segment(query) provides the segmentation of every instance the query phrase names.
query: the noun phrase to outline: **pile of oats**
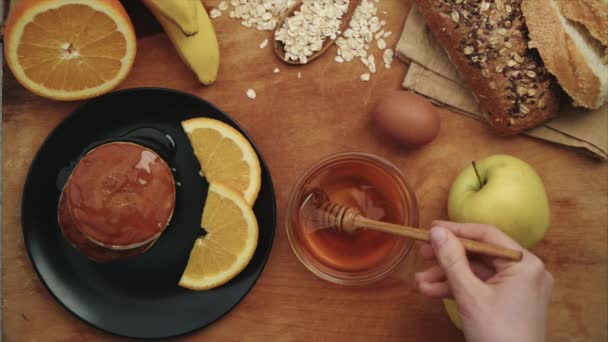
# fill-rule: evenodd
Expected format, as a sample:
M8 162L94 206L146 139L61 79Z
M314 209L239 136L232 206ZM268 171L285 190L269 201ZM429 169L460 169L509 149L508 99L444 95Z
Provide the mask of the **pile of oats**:
M342 17L348 9L349 0L303 0L301 7L285 20L282 26L276 32L275 39L283 44L286 60L300 61L303 65L308 62L308 58L315 52L320 51L326 39L335 40L340 33L339 30Z
M340 20L348 8L349 0L303 0L302 8L284 22L283 27L278 30L275 39L281 41L285 45L286 59L307 63L310 55L320 50L327 39L336 39L337 50L335 58L336 63L345 63L358 59L368 71L358 77L362 81L369 81L372 75L383 65L387 69L391 68L395 51L387 46L386 39L393 33L382 28L387 24L385 20L380 19L376 4L381 0L362 0L352 17L345 32L339 32ZM217 18L227 11L230 18L239 20L243 26L263 31L270 31L275 29L282 15L296 4L297 0L232 0L220 2L210 13L210 17ZM265 39L258 47L264 48L269 44ZM379 58L373 55L371 48L380 52ZM279 72L277 67L273 73Z

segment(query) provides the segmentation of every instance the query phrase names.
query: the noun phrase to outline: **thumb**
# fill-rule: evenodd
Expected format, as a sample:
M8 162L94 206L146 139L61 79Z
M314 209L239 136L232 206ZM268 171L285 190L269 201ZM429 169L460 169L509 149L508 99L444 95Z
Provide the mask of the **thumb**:
M437 261L444 271L452 292L455 297L462 295L475 295L484 284L481 280L476 277L473 272L468 261L464 247L452 232L442 227L433 227L430 232L430 237L431 245L435 253Z

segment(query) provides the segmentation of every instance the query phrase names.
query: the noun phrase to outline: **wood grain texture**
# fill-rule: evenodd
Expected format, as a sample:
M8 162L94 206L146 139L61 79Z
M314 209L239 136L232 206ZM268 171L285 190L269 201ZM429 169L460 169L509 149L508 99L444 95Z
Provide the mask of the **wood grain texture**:
M549 341L606 341L608 321L608 166L560 147L525 137L499 138L483 124L440 109L441 128L438 138L428 145L416 150L404 149L381 135L370 123L369 110L378 96L388 89L399 89L407 67L396 60L391 70L380 69L369 83L358 81L359 75L365 71L362 63L340 64L333 62L334 47L319 60L305 67L288 67L275 58L272 47L257 48L267 33L247 29L225 16L215 21L222 57L218 83L203 88L179 59L165 34L140 36L134 69L120 88L143 86L169 87L193 93L218 105L239 121L259 146L270 168L277 194L278 222L274 244L267 266L249 295L232 311L215 324L181 339L185 341L421 341L463 341L461 333L451 325L440 301L422 297L415 291L413 273L427 266L414 250L396 273L378 284L362 288L350 288L334 285L317 278L300 263L290 249L284 228L285 208L289 193L298 176L312 163L331 153L354 150L374 153L391 161L405 173L418 198L420 209L421 226L428 227L432 219L446 219L448 190L455 176L473 160L497 153L507 153L524 159L536 169L545 183L552 211L552 225L544 240L533 251L543 259L556 279L549 320ZM104 341L121 340L94 329L76 318L55 301L36 276L25 249L21 231L20 214L21 193L27 171L33 157L43 140L55 125L82 102L63 103L40 98L23 89L5 67L4 90L3 199L4 341ZM394 47L409 7L409 1L382 0L379 11L388 11L388 28L394 32L387 42ZM244 95L248 88L254 88L259 96L253 102ZM278 75L271 71L277 66L282 70Z

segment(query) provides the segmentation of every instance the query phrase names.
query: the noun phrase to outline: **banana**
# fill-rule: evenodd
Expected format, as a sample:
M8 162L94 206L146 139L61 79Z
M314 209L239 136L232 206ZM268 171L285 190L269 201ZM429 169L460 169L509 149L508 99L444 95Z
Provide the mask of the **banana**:
M195 1L195 7L198 25L198 33L187 37L174 22L165 17L162 12L153 5L154 0L143 0L143 2L148 8L159 22L164 29L177 51L182 60L196 75L200 82L206 85L212 84L217 78L220 59L218 42L213 27L205 9L199 0Z
M185 35L192 35L198 33L198 24L197 17L196 2L200 2L200 0L150 0L146 2L146 6L155 8L159 12L179 26L179 27Z

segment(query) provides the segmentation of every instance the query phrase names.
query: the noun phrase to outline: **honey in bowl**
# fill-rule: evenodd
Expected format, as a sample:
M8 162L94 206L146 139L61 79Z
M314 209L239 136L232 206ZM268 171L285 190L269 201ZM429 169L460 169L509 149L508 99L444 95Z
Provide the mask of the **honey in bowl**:
M289 240L295 253L307 268L324 279L341 284L363 284L379 280L395 269L408 252L412 241L402 237L369 230L359 230L352 233L348 233L325 227L304 218L303 203L313 188L324 192L331 202L355 209L368 218L398 224L417 225L417 210L415 197L406 185L401 172L389 163L375 156L362 153L347 153L332 156L316 164L300 179L293 192L288 206L287 229Z
M75 167L63 189L58 210L58 219L64 236L78 249L89 258L98 261L109 261L133 256L141 253L151 246L165 229L171 218L175 204L175 186L171 170L164 160L152 150L140 145L128 142L114 142L101 145L88 152Z

